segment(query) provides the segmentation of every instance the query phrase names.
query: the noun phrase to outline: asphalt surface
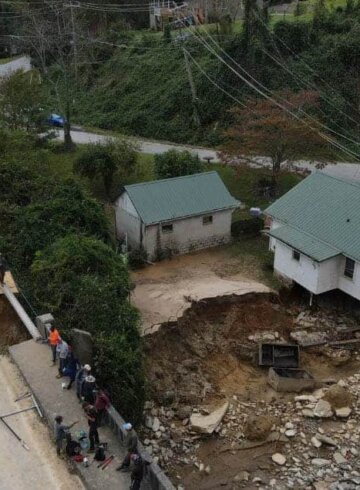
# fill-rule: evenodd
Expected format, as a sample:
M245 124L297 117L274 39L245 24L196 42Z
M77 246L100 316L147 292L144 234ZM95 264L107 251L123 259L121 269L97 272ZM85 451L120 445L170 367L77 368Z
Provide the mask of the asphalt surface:
M180 150L188 150L193 154L197 154L202 159L210 156L211 162L215 162L219 161L218 155L216 150L207 148L184 145L173 144L168 142L164 142L144 140L140 138L132 138L139 146L141 152L151 154L161 154L171 149ZM360 164L347 162L349 163L328 164L321 170L332 176L360 182ZM71 134L74 142L78 144L83 144L103 142L110 139L114 139L116 137L97 134L80 130L73 130ZM319 170L316 162L302 160L293 163L289 168L299 170L306 170L313 172ZM256 157L249 165L255 168L270 167L271 163L269 159L265 157ZM58 138L63 139L63 130L58 130Z
M30 57L26 56L25 56L18 58L8 63L2 64L0 64L0 77L9 75L13 72L20 69L24 70L25 72L30 70L31 68L31 64Z
M78 477L69 473L66 463L57 457L48 431L36 412L34 410L6 418L6 421L25 442L29 448L28 452L9 430L1 422L0 427L0 490L41 490L45 489L68 490L84 490L85 488ZM25 393L28 389L20 377L19 372L6 356L0 356L0 415L32 406L32 401L28 398L18 402L13 401L18 397Z
M78 401L73 387L70 391L62 389L62 380L56 378L57 370L55 366L51 366L51 358L49 346L31 340L9 347L12 357L32 390L44 412L44 416L53 429L54 417L60 413L64 418L64 424L70 424L75 421L79 421L70 432L76 435L79 430L84 430L88 433L88 425L81 406ZM114 455L115 459L106 471L101 471L95 463L86 468L82 464L78 464L77 468L83 479L88 490L127 490L130 485L130 473L115 472L115 468L121 463L125 456L125 448L120 445L115 435L107 426L99 428L100 441L108 441L108 455ZM144 480L142 489L146 490L149 488ZM54 444L49 452L56 454ZM47 488L62 488L54 486L48 486ZM6 487L10 490L12 488L18 490L17 487Z

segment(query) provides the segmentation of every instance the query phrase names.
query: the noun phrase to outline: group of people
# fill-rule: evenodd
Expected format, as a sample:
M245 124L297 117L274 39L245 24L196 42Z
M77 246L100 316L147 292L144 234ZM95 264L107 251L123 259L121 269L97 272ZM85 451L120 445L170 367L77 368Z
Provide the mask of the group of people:
M89 445L88 453L95 453L94 459L97 459L97 452L104 447L100 443L98 428L102 425L106 411L110 404L109 395L103 390L97 389L95 377L91 373L91 366L87 364L81 366L67 342L63 340L55 327L51 325L48 335L48 342L51 348L52 356L52 366L56 365L57 356L59 359L58 378L69 377L69 382L65 389L70 389L75 381L76 394L79 401L82 405L89 429L88 433ZM145 464L138 451L138 438L130 422L123 425L125 436L125 445L127 453L121 465L115 469L119 471L128 471L132 462L131 481L130 490L139 490L144 474L144 468ZM72 423L68 425L64 424L62 415L57 415L55 419L55 437L57 454L61 455L66 440L65 453L76 461L82 460L81 453L82 448L81 441L73 440L70 430L78 421Z

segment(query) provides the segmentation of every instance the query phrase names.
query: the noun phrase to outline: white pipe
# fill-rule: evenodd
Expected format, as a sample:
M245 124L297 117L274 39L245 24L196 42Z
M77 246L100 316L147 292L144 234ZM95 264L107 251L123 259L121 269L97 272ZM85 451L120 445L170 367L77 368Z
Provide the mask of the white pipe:
M4 283L2 286L5 295L8 300L14 309L25 326L32 337L36 340L41 339L41 335L39 331L26 312L20 303L10 289Z

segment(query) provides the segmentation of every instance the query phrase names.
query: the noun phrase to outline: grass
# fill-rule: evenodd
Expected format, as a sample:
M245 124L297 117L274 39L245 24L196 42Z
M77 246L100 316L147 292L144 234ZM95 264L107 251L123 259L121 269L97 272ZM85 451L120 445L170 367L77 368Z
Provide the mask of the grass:
M231 194L245 205L245 209L237 210L233 215L233 220L249 218L248 208L253 207L259 207L262 209L266 208L273 200L265 197L256 195L255 188L258 181L265 178L270 180L272 172L268 169L256 169L243 166L237 168L237 169L219 164L213 164L210 168L217 171ZM298 175L288 172L284 172L280 174L278 184L278 196L282 195L298 183L302 179Z
M8 63L22 57L24 55L19 55L15 56L3 58L0 58L0 65Z

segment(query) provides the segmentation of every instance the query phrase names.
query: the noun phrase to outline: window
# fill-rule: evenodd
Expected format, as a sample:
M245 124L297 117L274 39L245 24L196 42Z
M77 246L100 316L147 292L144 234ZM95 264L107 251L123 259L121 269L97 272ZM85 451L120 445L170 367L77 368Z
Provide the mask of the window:
M351 259L347 258L345 260L344 276L349 278L352 279L354 275L355 263L355 261Z
M173 225L171 224L165 224L163 225L162 226L162 233L172 233L173 231Z
M292 255L293 259L297 261L300 261L300 252L296 250L293 250Z
M209 216L204 216L203 219L203 225L205 225L212 224L213 220L213 216L211 215Z

